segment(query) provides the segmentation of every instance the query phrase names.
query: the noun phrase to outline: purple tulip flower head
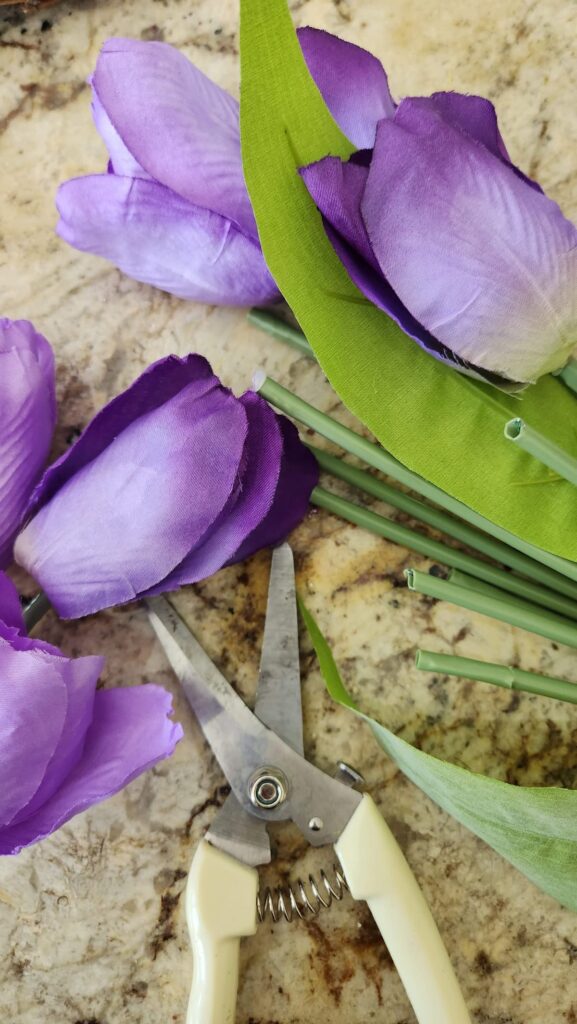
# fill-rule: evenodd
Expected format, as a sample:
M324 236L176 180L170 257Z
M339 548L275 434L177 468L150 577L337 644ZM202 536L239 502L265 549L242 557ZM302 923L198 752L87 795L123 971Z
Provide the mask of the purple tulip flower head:
M131 277L186 299L225 305L265 304L281 298L264 262L242 168L238 102L199 71L180 51L164 43L115 38L105 42L91 78L94 122L107 147L110 159L107 174L96 174L68 181L60 187L57 199L60 220L56 231L75 248L106 257ZM333 62L318 61L314 37L325 37L329 46L333 36L307 29L300 36L305 58L335 117L358 145L367 145L373 117L387 114L390 102L386 78L378 61L357 47L348 45L348 59L351 69L360 56L366 68L362 98L367 103L367 81L372 105L365 115L360 95L345 91L335 79Z
M110 159L108 172L67 181L59 190L57 201L60 217L57 232L74 247L106 257L131 277L186 299L225 305L266 304L281 297L261 255L256 226L242 172L237 101L211 81L174 48L164 43L112 38L104 44L91 80L94 122L107 147Z
M148 685L96 691L96 684L104 662L101 657L66 658L59 650L41 640L25 638L17 595L10 581L0 573L0 811L0 854L11 854L47 836L79 812L113 794L144 770L171 754L182 735L181 726L167 718L171 710L171 697L160 686Z
M323 216L327 235L356 286L429 353L464 372L512 391L564 365L577 342L577 230L542 190L511 163L500 134L493 105L483 97L439 92L427 98L406 98L397 106L387 92L385 73L369 53L352 61L350 45L321 32L309 37L316 67L332 68L332 109L365 94L362 116L351 111L344 131L359 149L347 163L331 155L300 170L307 188Z
M34 576L61 617L77 617L142 596L162 592L207 577L225 565L245 558L260 548L280 542L303 517L318 476L317 463L289 421L275 414L265 401L251 391L238 398L220 384L204 357L193 354L183 359L172 356L153 364L129 389L111 402L93 419L77 442L45 473L30 501L26 524L15 545L16 559Z
M12 559L12 544L31 491L40 476L48 455L55 423L56 413L53 353L48 341L36 331L30 322L23 320L15 321L0 318L0 568L6 567Z

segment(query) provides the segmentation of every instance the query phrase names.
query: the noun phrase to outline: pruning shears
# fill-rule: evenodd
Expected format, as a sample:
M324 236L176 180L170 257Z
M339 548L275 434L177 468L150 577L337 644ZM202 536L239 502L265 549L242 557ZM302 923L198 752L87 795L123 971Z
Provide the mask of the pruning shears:
M351 769L341 764L339 777L328 776L304 757L294 563L291 549L286 543L273 552L258 687L252 712L217 668L165 597L147 600L151 622L204 733L232 789L195 852L186 888L186 912L195 963L186 1024L234 1024L237 995L240 938L253 935L266 909L289 918L315 912L349 889L354 899L366 901L397 968L419 1024L470 1024L470 1018L445 947L424 897L394 837L370 796L352 788L361 778ZM270 891L260 900L257 867L272 861L267 823L292 820L312 846L333 845L341 867L332 883L324 872L308 893L302 884L275 902Z

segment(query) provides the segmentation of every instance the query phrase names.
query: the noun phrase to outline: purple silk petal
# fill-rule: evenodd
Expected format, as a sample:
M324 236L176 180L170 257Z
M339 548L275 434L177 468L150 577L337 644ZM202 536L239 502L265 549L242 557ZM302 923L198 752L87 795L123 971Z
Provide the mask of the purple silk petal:
M510 163L509 157L498 127L497 116L494 105L487 99L479 96L452 92L437 92L426 98L419 98L419 103L428 102L448 124L466 132L482 144L496 157Z
M200 397L220 385L206 358L196 354L192 354L182 358L172 355L154 362L138 377L128 389L110 401L95 415L81 435L56 461L49 466L33 493L26 510L27 517L33 515L55 495L71 477L86 466L105 450L125 428L137 418L158 409L177 395L186 387L193 387L195 396Z
M345 163L335 157L328 157L299 170L310 194L323 216L324 226L330 241L353 282L366 297L398 323L402 330L438 359L454 367L457 360L415 318L403 304L383 274L372 250L369 238L361 213L361 205L369 173L368 167L354 162Z
M393 120L380 122L362 209L372 247L384 274L405 305L428 330L461 359L513 381L527 382L562 366L572 351L577 333L577 230L561 213L557 205L517 177L503 162L445 122L427 101L404 100Z
M43 652L57 658L62 658L62 654L60 650L47 642L36 637L29 637L22 633L17 627L7 625L0 620L0 641L6 641L13 650L19 652L26 652L30 651L39 652Z
M56 667L66 688L67 698L67 706L59 742L48 764L41 784L29 803L14 817L10 824L15 824L28 817L51 798L80 760L84 748L87 731L91 725L97 681L103 669L105 658L97 656L87 656L72 660L59 657ZM35 737L30 736L32 743ZM53 666L56 659L52 658Z
M393 117L395 110L395 104L390 93L386 73L377 58L363 48L343 40L325 31L307 27L298 30L298 37L307 66L332 115L345 135L359 148L373 147L377 123L383 118Z
M108 173L113 173L122 176L150 179L150 175L145 171L127 148L109 118L94 88L93 91L91 107L95 126L106 146L110 159L108 167ZM92 79L89 79L91 85Z
M330 156L300 169L299 172L310 194L326 221L356 252L373 270L380 274L379 264L372 250L367 232L361 216L361 203L369 173L368 167L349 162L343 162L337 157Z
M24 629L23 615L18 593L12 581L2 572L0 572L0 621L8 626L20 631Z
M208 209L236 223L242 231L257 240L256 226L243 175L240 148L238 102L208 78L175 48L160 42L145 42L132 39L112 38L103 45L92 80L93 87L111 123L135 160L154 178L194 204Z
M277 416L283 440L283 449L281 470L273 502L267 515L238 549L228 564L232 564L244 560L262 548L280 543L299 524L306 514L312 490L317 485L319 477L318 465L312 453L301 442L296 428L285 416Z
M111 175L94 175L65 182L58 191L57 204L60 215L57 232L66 241L78 249L105 257L131 277L164 290L180 298L220 305L239 305L266 304L279 298L279 293L267 268L258 243L238 230L229 220L205 208L194 205L156 182Z
M93 719L86 735L86 742L80 760L57 792L29 817L16 824L0 830L0 854L11 854L50 834L76 814L115 793L138 775L159 761L171 755L182 734L182 727L167 717L171 711L171 697L161 688L153 685L98 691L95 698Z
M231 505L224 510L220 522L201 545L194 549L168 577L149 591L149 595L156 594L207 578L228 562L246 539L264 520L271 508L277 489L283 456L283 441L278 417L264 400L253 392L246 392L239 400L247 412L249 428L243 456L243 469L239 491ZM298 490L298 485L293 480L293 484Z
M427 98L419 98L420 103L429 102L448 124L467 133L480 142L495 156L506 164L523 180L536 190L542 192L540 185L528 177L512 163L499 130L496 111L493 104L485 98L477 96L452 92L438 92Z
M68 479L49 502L42 506L17 539L17 557L43 588L61 617L76 617L131 600L167 576L201 540L218 519L235 486L247 430L246 411L228 390L218 386L206 391L206 379L184 385L182 391L157 408L132 420L98 456ZM156 372L161 379L165 363L156 364Z
M4 568L11 561L13 539L30 492L40 474L49 452L56 415L53 353L48 342L27 320L15 321L0 318L0 568Z
M52 663L43 653L15 651L9 642L0 637L0 781L0 830L30 801L41 784L50 760L54 754L61 737L67 709L67 692L56 662Z

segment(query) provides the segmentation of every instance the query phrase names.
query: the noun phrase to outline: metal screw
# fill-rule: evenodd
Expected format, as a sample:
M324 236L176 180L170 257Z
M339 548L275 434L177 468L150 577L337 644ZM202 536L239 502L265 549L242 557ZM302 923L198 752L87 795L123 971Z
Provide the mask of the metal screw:
M264 767L256 772L249 781L249 798L254 806L263 809L272 809L280 805L286 800L288 793L288 784L286 778L282 772L275 768Z
M316 832L320 831L324 827L324 823L322 819L318 817L313 817L309 822L308 826L310 830Z
M355 786L364 784L364 778L357 770L344 761L339 761L337 764L337 770L334 777L350 788L354 788Z

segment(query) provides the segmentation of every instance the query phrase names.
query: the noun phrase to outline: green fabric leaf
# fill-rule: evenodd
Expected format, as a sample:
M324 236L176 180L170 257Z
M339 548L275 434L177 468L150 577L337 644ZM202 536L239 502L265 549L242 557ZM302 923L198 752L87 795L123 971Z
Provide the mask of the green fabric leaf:
M333 699L357 713L367 721L380 745L410 779L447 812L495 849L544 891L572 910L577 910L577 888L575 881L577 858L577 795L575 791L549 787L518 787L456 766L417 749L359 710L346 690L328 645L313 617L299 598L299 608L315 649L326 685Z
M398 460L489 519L535 545L573 560L577 559L577 491L564 480L551 481L539 462L503 439L504 422L519 414L533 427L577 457L575 398L560 381L547 376L518 399L466 378L429 357L386 316L363 297L350 280L325 235L321 219L296 169L330 154L346 158L353 149L331 117L304 63L285 0L241 0L241 134L245 175L267 264L314 350L321 365L340 398Z

